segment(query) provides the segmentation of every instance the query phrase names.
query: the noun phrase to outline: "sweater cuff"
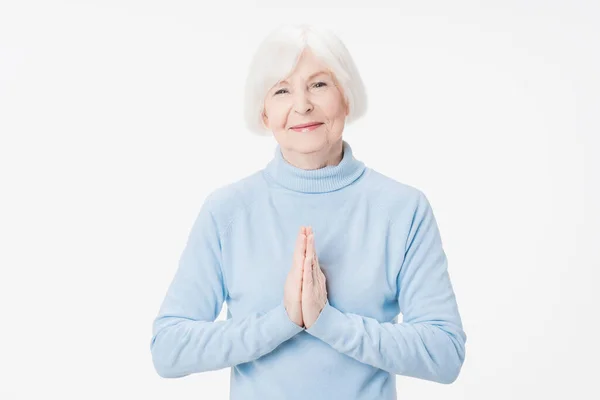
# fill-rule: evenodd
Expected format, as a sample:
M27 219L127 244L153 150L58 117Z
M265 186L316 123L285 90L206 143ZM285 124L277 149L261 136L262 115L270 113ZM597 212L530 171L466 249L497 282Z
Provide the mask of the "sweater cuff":
M322 340L327 343L340 335L336 333L338 329L344 329L347 319L345 315L341 311L330 305L328 299L317 319L306 331L308 333Z
M266 327L265 332L271 332L271 338L277 343L281 343L296 335L296 334L305 329L292 321L286 311L283 301L280 303L266 314L265 327Z

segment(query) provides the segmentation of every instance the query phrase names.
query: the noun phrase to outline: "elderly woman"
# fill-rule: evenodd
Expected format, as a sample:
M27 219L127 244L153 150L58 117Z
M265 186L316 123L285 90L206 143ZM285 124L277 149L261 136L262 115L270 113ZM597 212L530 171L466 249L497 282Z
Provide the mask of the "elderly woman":
M352 148L342 137L345 124L362 116L366 109L366 95L362 81L346 46L332 33L316 26L282 26L270 34L259 47L251 65L246 88L246 118L251 132L273 135L277 143L273 158L260 170L240 180L212 191L206 198L193 225L174 276L154 323L150 349L157 374L168 379L231 366L230 399L287 399L396 399L396 374L448 384L456 380L464 361L466 339L448 271L447 260L431 205L421 190L380 174L353 156ZM228 313L226 321L215 321L226 301ZM404 321L397 322L400 311Z

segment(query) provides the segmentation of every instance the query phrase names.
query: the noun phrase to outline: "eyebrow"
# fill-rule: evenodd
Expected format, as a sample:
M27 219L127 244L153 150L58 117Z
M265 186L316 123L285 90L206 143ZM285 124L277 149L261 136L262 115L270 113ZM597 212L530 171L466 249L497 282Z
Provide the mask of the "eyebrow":
M317 76L323 74L327 74L328 76L328 72L323 70L316 72L310 75L310 76L306 79L309 80ZM285 80L278 82L279 86L281 84L289 83Z

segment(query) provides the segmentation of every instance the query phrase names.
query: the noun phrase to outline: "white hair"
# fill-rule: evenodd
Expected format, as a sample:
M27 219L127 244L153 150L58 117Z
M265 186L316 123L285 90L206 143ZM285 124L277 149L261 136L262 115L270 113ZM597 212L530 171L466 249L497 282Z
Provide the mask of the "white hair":
M274 85L289 75L296 65L304 49L308 47L320 61L324 63L333 74L341 88L349 108L349 112L346 118L346 124L350 123L365 115L367 108L367 96L363 81L349 52L341 40L330 30L315 25L302 24L298 25L282 25L270 32L259 46L251 62L245 88L244 113L247 127L252 133L263 136L268 135L269 131L263 123L262 116L264 109L264 100L267 93Z

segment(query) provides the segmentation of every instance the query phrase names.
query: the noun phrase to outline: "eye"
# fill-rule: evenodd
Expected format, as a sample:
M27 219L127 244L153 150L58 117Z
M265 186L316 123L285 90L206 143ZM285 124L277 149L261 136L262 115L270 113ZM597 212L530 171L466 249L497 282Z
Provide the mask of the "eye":
M318 88L323 87L328 85L324 82L320 81L313 84L313 88L314 87ZM274 96L288 91L284 88L278 90L273 94Z

